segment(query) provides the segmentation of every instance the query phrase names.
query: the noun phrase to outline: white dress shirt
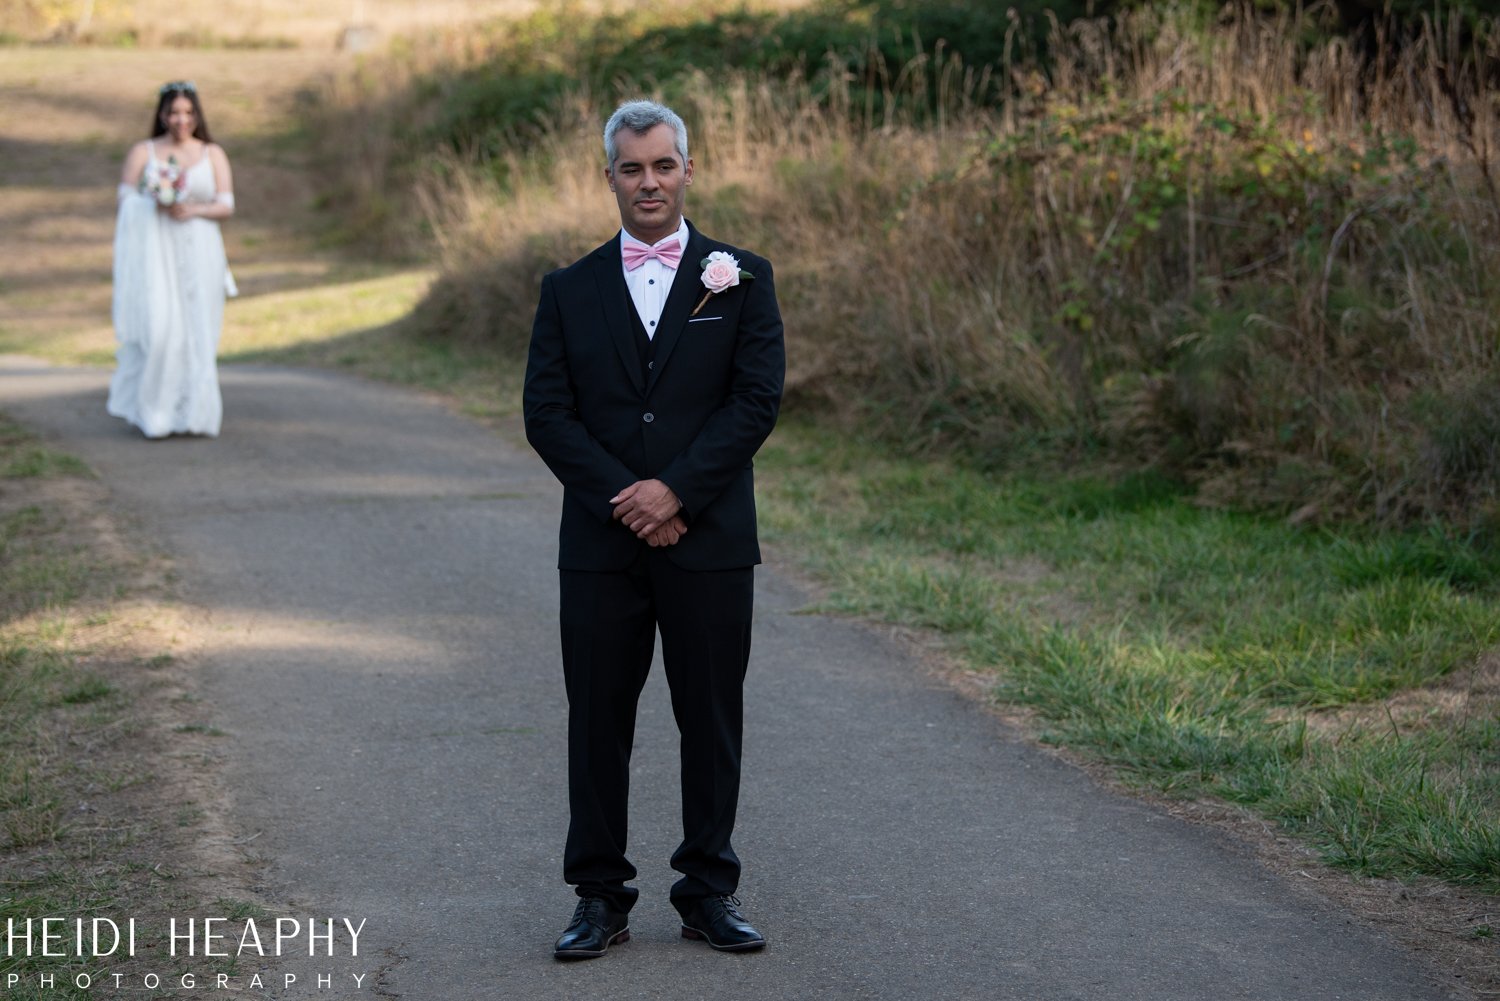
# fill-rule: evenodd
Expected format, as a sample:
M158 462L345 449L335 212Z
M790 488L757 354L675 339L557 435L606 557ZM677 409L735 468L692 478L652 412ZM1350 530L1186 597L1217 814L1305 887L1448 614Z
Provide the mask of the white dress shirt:
M646 261L636 270L624 270L624 277L637 313L649 338L653 338L669 291L677 271L654 258ZM687 224L684 218L675 237L685 252L688 235ZM627 244L635 244L645 247L651 246L636 239L622 228L621 233L622 247Z

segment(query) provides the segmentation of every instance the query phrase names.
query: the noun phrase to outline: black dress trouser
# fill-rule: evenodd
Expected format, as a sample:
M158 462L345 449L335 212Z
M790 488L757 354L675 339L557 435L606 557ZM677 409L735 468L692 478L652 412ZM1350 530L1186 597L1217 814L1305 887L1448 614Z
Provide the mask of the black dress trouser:
M639 892L627 884L637 873L626 857L629 772L637 703L651 665L656 631L660 629L666 675L680 738L683 840L670 862L683 876L671 887L671 900L681 912L703 897L735 892L741 866L730 842L737 807L742 739L742 691L750 650L754 568L689 572L674 565L664 551L643 545L635 562L623 572L560 571L562 653L569 706L569 827L564 856L564 877L583 896L601 896L619 911L629 911Z

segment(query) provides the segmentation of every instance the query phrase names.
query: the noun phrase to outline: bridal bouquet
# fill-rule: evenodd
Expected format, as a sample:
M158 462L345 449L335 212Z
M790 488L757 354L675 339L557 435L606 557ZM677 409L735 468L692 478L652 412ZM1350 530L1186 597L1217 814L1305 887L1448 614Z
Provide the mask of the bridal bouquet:
M168 158L167 163L156 163L153 170L149 165L140 182L142 193L150 196L160 205L165 207L170 206L181 200L184 194L186 183L186 175L180 168L174 156Z

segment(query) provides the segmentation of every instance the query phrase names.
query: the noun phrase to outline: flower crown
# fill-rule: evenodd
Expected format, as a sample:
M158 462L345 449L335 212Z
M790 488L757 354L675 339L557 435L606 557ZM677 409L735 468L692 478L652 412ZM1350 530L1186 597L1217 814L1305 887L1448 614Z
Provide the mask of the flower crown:
M193 81L187 80L182 81L173 81L163 84L159 92L160 96L173 92L196 93L196 87Z

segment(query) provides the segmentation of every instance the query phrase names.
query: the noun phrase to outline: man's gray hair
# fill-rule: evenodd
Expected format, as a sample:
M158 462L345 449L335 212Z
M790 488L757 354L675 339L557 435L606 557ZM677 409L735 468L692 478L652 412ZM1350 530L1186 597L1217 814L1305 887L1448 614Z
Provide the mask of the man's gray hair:
M688 140L686 127L682 119L671 109L661 104L644 99L621 104L611 116L604 129L604 146L608 166L612 170L619 154L616 136L623 129L628 128L637 135L641 135L658 125L665 124L671 127L675 134L675 148L685 166L688 158Z

